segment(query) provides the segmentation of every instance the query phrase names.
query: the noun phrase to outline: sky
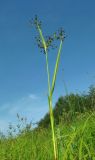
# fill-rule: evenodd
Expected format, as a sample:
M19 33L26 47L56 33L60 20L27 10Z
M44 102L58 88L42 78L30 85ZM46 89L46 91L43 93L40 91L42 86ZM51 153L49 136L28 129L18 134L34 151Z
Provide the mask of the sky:
M45 57L43 53L40 53L39 49L38 49L34 38L37 34L35 29L30 25L29 21L37 14L43 23L42 27L44 36L45 35L51 34L58 30L58 28L63 27L67 36L63 44L62 52L60 62L55 90L53 98L53 104L55 105L59 97L66 94L64 87L64 80L65 82L69 93L73 92L76 93L80 93L87 92L90 85L95 85L95 33L95 0L47 0L49 1L41 0L25 0L21 1L17 0L0 0L0 131L7 132L10 123L16 125L17 121L16 114L18 113L22 116L27 117L28 121L36 122L42 118L48 110L47 96L48 92L47 83L47 78L45 62ZM56 58L57 54L57 50L51 51L48 53L49 55L50 75L52 80L52 76Z

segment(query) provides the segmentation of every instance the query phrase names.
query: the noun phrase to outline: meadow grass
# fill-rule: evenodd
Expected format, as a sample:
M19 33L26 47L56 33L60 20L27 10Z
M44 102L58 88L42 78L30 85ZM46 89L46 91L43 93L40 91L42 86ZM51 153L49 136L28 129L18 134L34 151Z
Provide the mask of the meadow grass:
M73 121L68 124L69 123L61 123L55 127L55 131L57 142L57 155L58 160L94 160L95 158L95 112L87 112L77 116ZM53 160L54 158L53 150L52 139L51 129L49 128L47 129L43 128L40 128L30 131L19 133L17 137L13 137L11 136L7 138L4 138L0 139L0 160L49 160Z

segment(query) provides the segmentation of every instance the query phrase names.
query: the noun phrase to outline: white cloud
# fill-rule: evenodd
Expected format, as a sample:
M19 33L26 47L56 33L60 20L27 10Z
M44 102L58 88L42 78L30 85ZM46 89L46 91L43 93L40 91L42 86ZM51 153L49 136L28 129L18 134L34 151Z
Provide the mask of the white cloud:
M40 99L39 98L37 95L33 94L28 94L28 96L24 97L23 97L17 101L12 104L11 105L9 112L12 116L13 115L17 113L27 112L28 111L32 111L30 110L35 108L32 106L36 106L40 103L38 103Z
M31 100L36 100L40 98L36 95L34 94L29 94L29 98L33 99Z
M14 102L9 102L11 103L4 104L1 106L0 107L0 129L4 131L8 129L8 124L11 123L9 122L16 123L17 119L16 117L17 113L21 116L27 117L28 121L37 122L38 120L44 116L44 114L48 111L48 107L47 100L38 96L34 94L28 94L27 96L23 97L18 100Z

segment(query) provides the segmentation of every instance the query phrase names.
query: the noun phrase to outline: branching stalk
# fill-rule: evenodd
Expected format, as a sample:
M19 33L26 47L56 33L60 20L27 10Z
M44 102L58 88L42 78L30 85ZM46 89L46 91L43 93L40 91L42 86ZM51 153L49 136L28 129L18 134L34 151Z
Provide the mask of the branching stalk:
M48 93L49 91L48 95L49 93L48 97L48 101L50 114L50 118L52 133L52 138L53 142L54 154L55 160L57 159L56 143L55 133L54 128L54 118L53 114L52 99L51 93L50 82L50 76L48 62L48 55L46 45L42 32L40 28L38 26L38 30L43 44L45 50L46 60L46 65L48 80Z
M54 36L55 37L49 37L48 41L46 41L44 37L42 32L41 27L39 24L39 22L37 18L37 16L34 21L35 26L36 24L36 29L37 29L39 33L40 39L38 39L38 46L43 49L45 54L46 60L46 66L48 81L48 102L49 106L50 120L51 125L52 137L53 144L54 156L54 160L57 160L57 146L55 133L54 118L53 112L52 99L53 94L55 86L56 78L58 70L59 63L62 47L64 36L63 37L63 32L62 28L59 34ZM55 66L54 71L52 82L52 85L50 85L50 74L48 60L48 48L50 43L51 45L51 42L55 39L60 40L60 44L58 52Z

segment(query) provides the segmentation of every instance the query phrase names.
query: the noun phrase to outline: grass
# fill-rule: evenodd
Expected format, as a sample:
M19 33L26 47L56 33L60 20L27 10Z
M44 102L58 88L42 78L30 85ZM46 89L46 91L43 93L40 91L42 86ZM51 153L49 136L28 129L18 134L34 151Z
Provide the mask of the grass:
M55 86L56 79L59 63L62 47L63 42L64 38L65 38L63 29L60 29L59 33L58 34L56 33L55 32L53 36L49 36L47 40L45 38L43 35L41 27L41 20L40 22L37 16L35 16L35 18L32 22L32 23L35 27L36 28L38 33L39 33L39 35L37 39L38 47L42 49L43 49L44 55L45 53L46 61L47 76L48 80L48 102L49 108L50 118L51 126L52 140L53 144L54 156L54 160L57 160L57 145L55 133L54 120L53 109L52 102L52 98ZM60 42L60 43L57 56L56 62L53 75L52 81L52 85L49 84L51 84L50 81L50 73L48 59L48 50L51 45L52 47L52 42L55 40L59 40Z
M86 113L78 115L75 120L68 124L66 123L62 124L62 123L55 127L55 132L57 140L57 144L58 150L57 155L58 160L94 160L95 158L95 112L86 112ZM17 137L13 137L11 136L7 138L4 138L0 140L0 160L49 160L53 160L54 158L53 150L52 139L51 129L49 127L48 129L38 128L40 129L24 132L20 134L20 132Z
M85 112L81 113L81 112L77 114L72 110L66 113L64 112L62 117L60 118L65 118L72 113L73 118L69 121L62 121L57 125L55 125L54 120L54 115L52 104L52 98L54 91L55 85L58 69L63 42L65 37L63 29L59 29L58 33L55 33L51 36L45 38L43 35L41 27L41 23L36 16L32 23L36 28L39 35L40 36L36 37L37 42L38 46L44 54L46 59L46 67L48 83L48 99L49 109L50 121L51 127L47 128L43 128L39 127L31 130L31 124L26 124L26 120L24 124L24 120L25 119L21 118L22 126L25 128L20 128L21 124L17 124L18 131L16 136L13 136L12 130L14 133L16 129L11 127L13 126L9 126L10 129L8 137L1 136L0 141L0 160L95 160L95 111L86 110ZM48 51L50 47L54 47L53 41L58 40L60 41L60 43L58 51L53 75L52 79L52 83L50 80L50 73L48 61ZM69 103L69 107L73 109L75 106L71 104L70 99L68 99ZM18 114L17 116L20 121L20 118Z

